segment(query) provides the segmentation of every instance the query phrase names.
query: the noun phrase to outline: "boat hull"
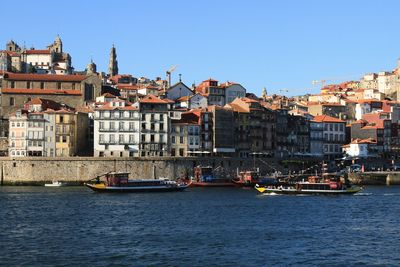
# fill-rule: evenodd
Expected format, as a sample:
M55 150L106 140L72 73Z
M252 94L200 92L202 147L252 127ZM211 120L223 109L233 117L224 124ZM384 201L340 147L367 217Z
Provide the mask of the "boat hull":
M303 194L320 195L339 195L346 194L344 195L354 194L360 191L362 189L359 187L354 187L346 189L340 190L311 190L305 189L307 190L286 189L272 188L256 187L256 188L260 193L269 194L273 193L278 194L284 194L299 195Z
M87 183L84 185L96 192L101 192L122 193L131 193L152 192L174 192L186 190L185 189L189 186L185 185L180 185L172 187L173 186L151 186L133 187L125 186L127 187L117 186L106 186L102 184L89 184Z
M234 183L230 182L191 182L190 187L233 187L238 186Z

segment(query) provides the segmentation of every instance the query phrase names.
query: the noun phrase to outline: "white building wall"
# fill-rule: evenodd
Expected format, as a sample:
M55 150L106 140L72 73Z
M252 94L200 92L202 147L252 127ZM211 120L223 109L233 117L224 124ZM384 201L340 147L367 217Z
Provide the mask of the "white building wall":
M94 114L94 156L119 157L137 156L139 149L139 115L138 111L127 110L123 111L118 110L104 111L101 115L100 110L96 110ZM116 112L120 113L119 118L115 116Z

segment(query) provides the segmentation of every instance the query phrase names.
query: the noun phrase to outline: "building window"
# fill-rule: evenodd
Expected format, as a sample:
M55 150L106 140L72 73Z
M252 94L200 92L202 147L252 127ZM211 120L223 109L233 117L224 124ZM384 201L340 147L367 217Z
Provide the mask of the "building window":
M133 131L134 129L134 123L133 122L129 122L129 130Z
M104 136L105 135L101 134L99 136L99 141L100 143L104 142Z
M141 118L143 119L141 120L145 120L145 114L142 114Z
M119 122L119 130L122 130L123 132L124 128L124 122Z
M160 131L163 131L164 129L164 124L162 123L160 123L159 128Z
M171 141L172 144L175 144L175 136L172 136Z
M15 105L15 101L14 97L10 97L9 102L10 106L14 106Z
M75 83L72 83L72 90L75 90Z
M143 143L144 141L145 143L145 135L142 135L141 139Z
M124 135L120 134L122 135L119 135L119 143L122 144L123 144L125 140L124 139Z
M104 122L100 122L99 124L99 128L100 130L104 130Z
M64 122L64 117L65 116L61 115L59 117L59 122L62 123Z
M30 86L31 84L28 80L27 85L27 89L30 89Z
M114 122L110 122L110 130L115 130L115 123Z
M151 130L155 131L153 130L155 130L155 126L153 122L151 125Z
M183 144L184 143L183 138L183 136L180 136L180 143Z
M132 143L130 144L134 143L134 135L132 134L130 135L129 136L129 143Z
M154 142L155 140L155 136L154 135L150 135L150 142Z
M181 148L179 150L179 154L182 158L184 155L184 150L185 149Z
M40 85L40 89L44 89L44 82L41 82Z
M13 88L15 88L15 82L13 81L11 81L10 87Z
M61 89L61 82L57 82L57 89Z
M158 115L160 116L160 121L163 121L164 119L164 115L162 114Z

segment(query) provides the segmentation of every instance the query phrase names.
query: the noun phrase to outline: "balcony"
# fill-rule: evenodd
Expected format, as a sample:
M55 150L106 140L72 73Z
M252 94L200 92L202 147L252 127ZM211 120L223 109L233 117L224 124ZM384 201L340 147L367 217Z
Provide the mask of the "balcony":
M158 130L152 129L154 130L148 129L141 129L141 133L153 133L157 134L157 133L161 134L165 134L167 132L164 130Z
M129 128L131 129L115 128L99 128L98 132L125 132L130 133L128 132L133 133L134 133L139 131L137 129Z
M123 121L128 120L140 120L140 117L136 116L132 117L117 117L113 116L109 117L103 116L94 116L94 119L97 120L119 120Z

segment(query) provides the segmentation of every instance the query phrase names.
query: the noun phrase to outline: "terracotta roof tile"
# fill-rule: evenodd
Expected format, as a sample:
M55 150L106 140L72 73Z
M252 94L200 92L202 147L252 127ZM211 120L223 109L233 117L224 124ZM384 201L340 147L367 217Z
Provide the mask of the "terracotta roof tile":
M346 122L337 118L331 117L327 115L318 115L314 117L313 121L318 122L323 122L336 123L334 122L339 123L344 123Z
M28 74L12 73L8 73L4 76L5 80L26 81L55 81L76 82L81 82L87 78L87 76L85 75L67 75L45 74Z
M27 94L27 95L31 94L35 94L48 95L48 94L53 95L81 95L81 92L78 90L67 90L47 89L36 89L16 88L3 88L2 87L1 92L7 94L7 93L12 94Z

